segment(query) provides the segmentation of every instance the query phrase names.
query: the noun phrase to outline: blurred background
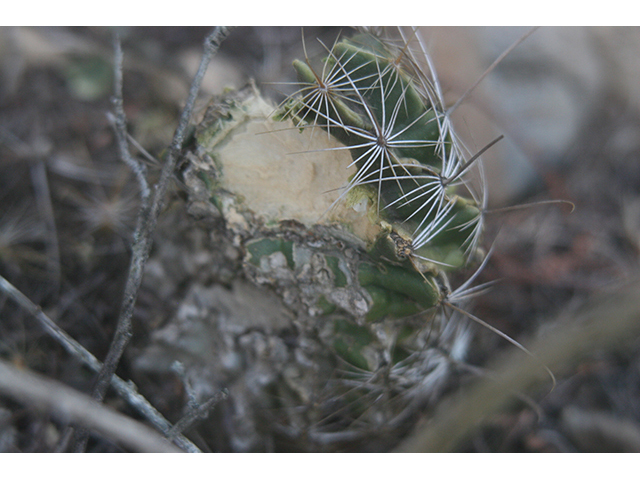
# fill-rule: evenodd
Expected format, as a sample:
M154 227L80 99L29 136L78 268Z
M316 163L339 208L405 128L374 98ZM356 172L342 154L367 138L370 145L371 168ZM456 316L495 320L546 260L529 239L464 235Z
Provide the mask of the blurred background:
M523 343L545 331L560 314L566 315L594 296L637 278L640 227L640 28L544 27L536 30L491 71L454 114L457 129L472 152L480 149L500 134L506 137L485 155L492 208L553 199L571 200L577 208L545 205L491 215L485 243L495 242L493 256L480 281L504 280L476 302L473 313ZM138 207L137 186L128 169L119 159L107 113L111 111L113 46L112 31L106 28L0 28L0 273L99 359L106 354L118 314ZM520 403L487 418L482 428L456 447L458 451L640 451L640 345L635 332L613 347L596 349L557 372L559 385L551 394L535 396L536 408ZM125 58L124 99L130 135L154 158L160 158L170 142L193 75L198 65L206 28L120 28ZM321 55L347 27L242 27L234 29L209 68L195 116L196 121L213 95L245 84L251 77L274 105L294 89L291 60L303 57L302 35L309 57ZM420 32L431 52L447 102L451 105L477 81L493 61L531 29L516 27L423 27ZM93 377L42 331L31 317L0 291L0 356L18 366L32 369L87 393ZM53 451L60 440L61 427L54 419L0 396L0 451ZM470 364L484 365L508 345L492 333L479 331L470 356ZM154 296L148 284L141 294L135 318L145 319L145 295ZM133 342L143 342L150 325L141 321ZM92 444L93 451L112 451L118 448L105 441ZM168 403L156 406L170 416L180 405ZM126 379L134 347L118 372ZM110 404L126 412L128 407L114 397ZM152 158L148 160L151 173L159 171Z

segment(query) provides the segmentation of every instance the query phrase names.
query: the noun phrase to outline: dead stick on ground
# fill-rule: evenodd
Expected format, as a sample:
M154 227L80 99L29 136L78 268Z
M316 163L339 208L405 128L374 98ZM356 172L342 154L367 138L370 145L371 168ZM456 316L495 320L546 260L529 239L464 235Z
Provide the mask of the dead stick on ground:
M100 371L102 365L93 355L57 325L36 305L4 278L0 274L0 291L3 291L37 320L48 334L63 346L68 353L95 372ZM111 385L118 394L131 406L166 436L173 431L173 426L148 401L145 397L138 393L133 385L114 375L111 380ZM193 443L183 436L172 434L172 441L186 452L195 453L200 451Z
M158 182L155 186L152 201L142 205L139 215L132 248L132 258L125 288L121 310L113 339L101 370L98 374L92 394L93 398L99 401L103 400L111 380L116 370L123 352L131 337L131 320L140 285L143 277L144 268L152 246L152 235L155 229L158 217L164 203L164 197L182 147L186 131L201 84L209 63L230 31L228 27L217 27L205 39L204 50L199 68L193 80L186 104L183 110ZM75 451L83 451L86 445L86 435L77 439ZM122 69L121 63L116 62L116 69ZM116 85L116 96L121 93ZM116 40L117 49L120 43Z
M17 369L7 362L0 360L0 392L18 401L37 408L43 411L50 411L63 420L80 424L97 431L120 444L135 451L146 452L181 452L174 446L170 442L148 427L96 402L89 397L78 392L60 383L26 371Z

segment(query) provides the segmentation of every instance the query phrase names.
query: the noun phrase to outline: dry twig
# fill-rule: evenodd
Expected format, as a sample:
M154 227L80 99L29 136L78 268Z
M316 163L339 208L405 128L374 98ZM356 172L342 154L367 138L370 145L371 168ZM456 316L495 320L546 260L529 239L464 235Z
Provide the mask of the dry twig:
M184 107L157 184L155 186L151 202L143 200L139 214L132 249L132 256L121 308L115 333L105 360L96 379L92 395L97 401L102 401L122 355L132 335L132 327L131 320L143 276L145 265L148 259L152 244L152 237L161 210L164 204L165 194L179 156L201 83L210 62L229 32L229 27L216 27L205 39L204 50L199 68L192 82L188 98ZM121 152L124 161L132 166L142 186L147 183L140 165L131 159L126 140L124 113L120 111L116 122ZM116 60L115 64L116 76L116 106L121 105L122 99L122 59L119 41L116 37ZM76 442L76 451L84 451L87 435L80 435Z
M93 393L93 397L99 401L103 399L111 379L114 374L122 354L131 336L131 320L137 296L142 279L145 265L149 255L152 244L152 235L155 229L158 217L164 203L165 193L181 150L187 128L199 90L201 82L210 61L229 32L228 27L216 27L212 33L205 39L203 56L198 70L192 83L188 99L184 108L157 185L155 185L153 198L150 204L143 204L140 211L132 249L132 257L128 276L123 298L123 302L115 334L108 353L97 379ZM122 69L121 65L116 65L116 69Z
M0 360L0 392L16 400L45 411L51 411L64 421L81 424L104 435L122 445L133 450L143 452L181 452L175 446L148 427L96 402L89 397L57 382L32 373L17 369L7 362Z

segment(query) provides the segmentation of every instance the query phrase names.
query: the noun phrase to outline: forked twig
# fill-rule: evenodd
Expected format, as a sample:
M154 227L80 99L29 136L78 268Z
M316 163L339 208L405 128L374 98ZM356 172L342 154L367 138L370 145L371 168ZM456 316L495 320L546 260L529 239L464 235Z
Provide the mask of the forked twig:
M131 329L131 320L137 296L142 279L145 265L149 255L152 244L152 234L155 229L159 214L164 204L164 197L182 147L186 131L204 75L210 61L229 32L229 27L217 27L206 38L204 44L204 50L199 68L193 80L186 104L183 110L158 182L155 186L152 201L147 205L143 205L140 211L132 249L132 258L125 288L121 310L113 340L102 368L97 377L92 397L99 401L103 399L124 350L132 334ZM122 68L120 64L115 68Z
M123 160L132 167L141 187L142 203L138 218L132 249L132 256L120 313L114 336L109 351L96 379L92 395L95 400L102 401L114 375L124 350L132 335L132 326L131 321L146 262L152 245L152 235L155 229L158 217L164 203L165 194L183 144L186 131L200 87L201 82L210 61L229 32L228 27L217 27L205 39L204 50L199 68L193 80L187 101L182 113L170 147L166 161L162 169L160 178L154 189L153 197L150 203L145 195L146 180L142 164L132 160L128 151L124 115L121 110L117 112L116 121L118 136L118 142ZM116 60L115 64L116 80L116 108L122 108L122 58L119 38L115 38ZM82 433L76 441L76 451L82 451L86 448L87 435Z

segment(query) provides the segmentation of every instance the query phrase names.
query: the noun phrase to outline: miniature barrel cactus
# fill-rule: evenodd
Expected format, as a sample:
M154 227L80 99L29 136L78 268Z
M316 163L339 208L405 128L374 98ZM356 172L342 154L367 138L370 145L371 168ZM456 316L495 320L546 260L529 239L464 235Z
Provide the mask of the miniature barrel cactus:
M379 450L391 448L410 428L415 415L436 400L449 382L456 362L463 359L470 337L467 321L457 308L472 292L469 280L453 291L448 277L479 265L484 255L479 248L486 194L469 176L482 171L479 163L463 150L451 126L433 70L423 50L416 52L404 41L394 43L365 32L334 43L318 67L306 59L293 61L301 89L276 108L264 100L253 84L215 100L196 132L195 145L181 174L189 196L191 212L205 222L216 242L214 286L192 286L171 324L157 334L158 341L173 344L169 355L162 349L163 363L175 358L183 364L190 381L203 396L225 386L230 396L210 425L223 432L230 449ZM156 348L139 361L139 368L157 368L160 356ZM457 307L445 312L445 304Z

